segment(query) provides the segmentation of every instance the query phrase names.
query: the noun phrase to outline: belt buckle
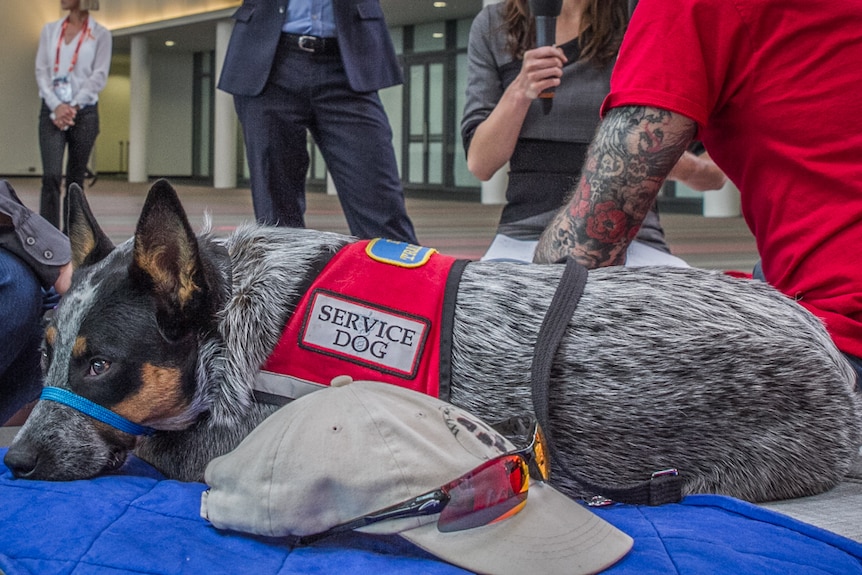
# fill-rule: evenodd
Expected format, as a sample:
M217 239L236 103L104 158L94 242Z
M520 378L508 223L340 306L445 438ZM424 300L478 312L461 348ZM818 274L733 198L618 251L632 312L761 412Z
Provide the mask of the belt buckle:
M305 35L301 35L298 40L297 44L300 49L307 52L314 53L317 51L316 48L317 38L313 36Z

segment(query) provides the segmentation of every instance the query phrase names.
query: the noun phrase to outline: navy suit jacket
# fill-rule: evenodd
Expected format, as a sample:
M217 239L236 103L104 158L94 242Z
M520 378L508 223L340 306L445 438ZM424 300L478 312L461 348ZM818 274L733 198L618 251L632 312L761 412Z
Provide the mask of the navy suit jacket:
M333 0L333 4L340 54L351 88L358 92L369 92L402 83L403 79L401 68L387 27L379 0ZM272 69L289 0L244 0L233 16L235 21L218 85L219 89L235 95L256 96L263 90Z

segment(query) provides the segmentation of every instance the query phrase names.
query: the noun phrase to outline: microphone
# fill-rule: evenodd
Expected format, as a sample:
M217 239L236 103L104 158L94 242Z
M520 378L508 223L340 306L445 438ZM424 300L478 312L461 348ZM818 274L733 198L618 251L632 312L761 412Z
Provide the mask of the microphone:
M562 0L529 0L530 10L534 17L536 30L536 47L551 46L555 44L556 20L561 11L562 5ZM548 88L540 93L539 97L543 102L543 110L546 115L550 112L554 95L554 88Z

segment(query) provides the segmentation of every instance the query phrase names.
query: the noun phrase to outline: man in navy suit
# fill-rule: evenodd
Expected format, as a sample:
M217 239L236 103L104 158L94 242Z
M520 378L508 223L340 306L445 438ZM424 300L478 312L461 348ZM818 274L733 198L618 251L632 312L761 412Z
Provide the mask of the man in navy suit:
M233 16L235 22L218 87L232 94L245 139L255 216L260 223L304 228L305 180L309 165L305 131L310 131L323 156L334 183L352 234L364 238L382 237L418 244L412 223L407 214L392 143L392 131L377 91L403 82L401 69L378 0L244 0Z

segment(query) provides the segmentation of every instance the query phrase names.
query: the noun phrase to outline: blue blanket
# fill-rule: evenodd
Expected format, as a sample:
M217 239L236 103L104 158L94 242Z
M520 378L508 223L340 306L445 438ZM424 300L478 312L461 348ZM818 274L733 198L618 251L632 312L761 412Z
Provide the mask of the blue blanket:
M0 570L7 575L35 574L40 575L194 574L219 575L251 573L258 575L374 573L384 575L406 572L431 575L464 574L462 570L438 560L398 538L350 534L308 547L291 548L283 542L216 530L199 516L199 500L205 485L164 480L145 463L132 459L119 474L72 482L44 482L13 479L7 469L0 464ZM862 574L862 544L753 505L727 497L700 495L687 497L679 504L651 507L615 505L593 511L635 538L634 550L606 573L613 575L736 573L741 574Z

